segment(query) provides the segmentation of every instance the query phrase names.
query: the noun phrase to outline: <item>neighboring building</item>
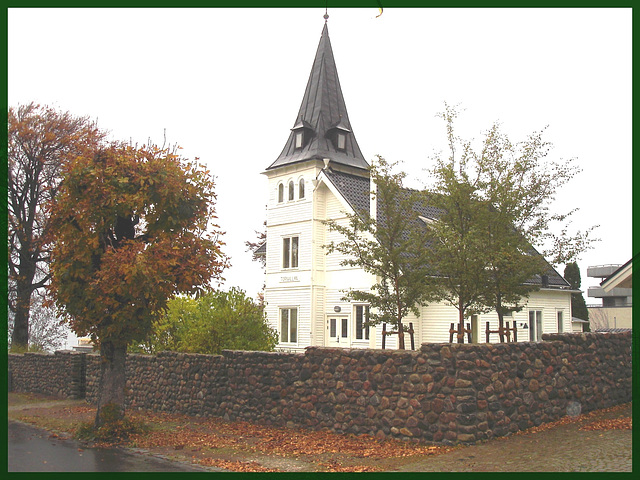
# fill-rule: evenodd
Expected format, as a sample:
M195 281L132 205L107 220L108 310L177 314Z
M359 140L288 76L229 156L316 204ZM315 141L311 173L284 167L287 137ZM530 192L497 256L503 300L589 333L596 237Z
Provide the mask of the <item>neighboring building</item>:
M264 173L268 179L267 228L266 244L259 250L266 254L265 309L269 322L279 333L280 341L278 349L299 351L308 346L336 346L350 348L382 348L381 326L364 328L363 323L368 314L368 305L343 300L344 292L350 289L368 290L377 280L362 269L342 266L343 255L336 253L328 254L324 246L338 239L339 233L329 230L322 220L330 219L347 223L345 212L356 213L365 211L374 216L377 208L376 201L372 199L368 165L359 147L349 120L337 73L326 22L298 114L282 152ZM548 274L533 280L542 288L532 294L523 310L506 319L518 323L518 341L539 340L544 332L572 331L571 290L569 284L551 266ZM405 318L405 329L413 323L416 349L423 342L448 343L450 323L457 323L457 309L441 304L432 304L422 308L420 316ZM485 341L485 322L490 322L490 330L497 330L497 313L471 317L474 341ZM386 338L387 348L397 348L397 335ZM410 336L405 334L405 345L410 349ZM497 334L492 334L492 341L498 341Z
M587 272L588 277L600 279L600 285L588 288L588 297L601 299L601 304L588 304L591 331L603 331L607 329L632 328L632 259L622 265L603 265L588 267Z
M79 341L78 342L77 346L73 346L73 350L75 351L89 353L94 351L94 346L90 338L88 337L83 337L76 339Z
M576 317L572 317L571 322L572 329L572 333L581 333L585 331L585 326L589 324L589 320L584 320Z

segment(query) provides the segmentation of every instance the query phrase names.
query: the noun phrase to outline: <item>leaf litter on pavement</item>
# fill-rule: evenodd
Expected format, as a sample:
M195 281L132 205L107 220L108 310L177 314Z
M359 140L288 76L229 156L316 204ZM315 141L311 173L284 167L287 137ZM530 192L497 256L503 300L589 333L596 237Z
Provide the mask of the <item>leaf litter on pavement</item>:
M380 441L369 435L338 434L327 431L316 431L259 425L241 421L227 421L217 418L198 419L167 414L144 412L145 421L155 426L149 434L132 436L132 441L140 448L166 447L187 452L199 452L203 449L233 449L265 455L274 455L284 457L303 457L327 471L346 471L361 472L378 470L375 466L353 464L354 459L365 459L369 460L406 457L418 455L433 455L449 451L454 447L422 445L392 440ZM197 461L202 464L216 466L235 471L272 471L255 462L240 462L208 457ZM166 429L162 428L163 424L173 425L173 428ZM348 457L350 465L344 465L342 461ZM138 414L134 411L132 417ZM208 454L215 455L215 451Z
M219 418L198 418L175 414L128 410L128 416L141 420L151 427L148 433L132 436L125 445L147 449L152 452L160 450L187 458L192 462L238 472L267 472L288 470L274 467L279 462L263 461L263 457L281 458L285 464L302 458L306 465L319 471L342 472L370 472L384 470L381 461L445 453L457 447L443 446L433 446L392 440L380 441L368 435L339 434L327 431L316 431L259 425L241 421L225 421ZM40 408L34 405L33 409L22 409L18 415L22 421L46 427L55 426L56 430L71 432L77 427L78 421L92 418L95 414L95 407L86 405ZM632 423L631 418L615 413L629 405L621 405L572 417L567 417L517 433L533 433L564 424L578 423L581 430L631 429ZM609 418L594 420L594 415L604 414Z

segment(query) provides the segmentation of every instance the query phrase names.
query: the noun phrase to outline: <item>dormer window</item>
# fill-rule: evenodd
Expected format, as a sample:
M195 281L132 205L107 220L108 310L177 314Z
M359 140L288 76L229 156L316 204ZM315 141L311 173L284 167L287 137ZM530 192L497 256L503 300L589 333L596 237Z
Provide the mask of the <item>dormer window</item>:
M293 138L293 145L295 150L303 148L307 145L313 136L314 132L313 127L305 120L299 118L296 123L292 129L294 137Z
M327 131L327 138L330 139L334 146L338 151L346 151L346 142L347 134L352 132L343 122L341 118L339 123L332 127Z

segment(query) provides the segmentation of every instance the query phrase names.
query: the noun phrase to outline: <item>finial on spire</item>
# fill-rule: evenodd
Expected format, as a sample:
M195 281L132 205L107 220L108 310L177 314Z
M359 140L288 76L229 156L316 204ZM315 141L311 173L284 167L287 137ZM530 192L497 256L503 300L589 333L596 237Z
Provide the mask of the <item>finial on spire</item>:
M325 10L325 13L323 17L325 19L325 23L327 23L329 16L327 12L327 7Z

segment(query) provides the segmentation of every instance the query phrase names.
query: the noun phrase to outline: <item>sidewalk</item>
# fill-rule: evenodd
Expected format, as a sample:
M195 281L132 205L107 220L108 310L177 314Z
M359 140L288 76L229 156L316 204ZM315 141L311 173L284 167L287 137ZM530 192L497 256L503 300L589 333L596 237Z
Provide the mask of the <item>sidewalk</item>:
M610 429L621 418L628 418L632 417L631 404L620 407L607 411L599 411L579 417L572 421L539 431L529 431L456 450L427 460L410 463L399 469L401 471L448 472L632 472L632 429ZM604 427L604 429L592 429L597 427Z
M632 432L629 428L632 414L632 403L575 417L566 417L559 421L507 437L491 440L481 444L455 447L421 446L399 442L380 443L370 438L253 425L243 422L225 422L218 418L205 419L147 412L128 412L132 416L142 416L153 428L152 434L135 438L127 450L140 455L150 455L189 464L232 471L267 471L296 472L335 471L368 472L382 471L415 472L632 472ZM92 420L96 410L82 401L53 399L35 395L10 393L9 398L9 418L41 427L65 436L64 432L72 432L79 422Z

